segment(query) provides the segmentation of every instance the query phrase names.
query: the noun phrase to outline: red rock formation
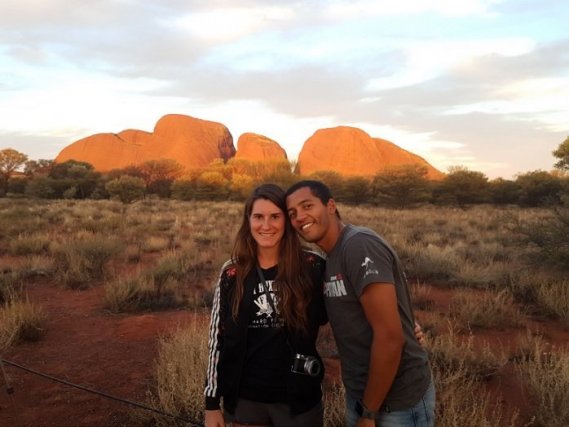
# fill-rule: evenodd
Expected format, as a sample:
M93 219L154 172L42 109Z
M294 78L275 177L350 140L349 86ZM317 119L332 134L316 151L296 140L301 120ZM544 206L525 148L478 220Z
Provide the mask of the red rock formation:
M107 133L93 135L74 142L61 151L54 161L62 162L72 159L91 163L96 170L103 172L139 164L150 160L171 159L177 162L187 170L206 167L216 159L228 160L234 156L241 161L260 162L287 160L287 153L278 143L264 136L252 133L245 133L239 137L237 154L230 131L222 124L182 115L172 114L163 117L158 121L152 133L136 130L125 130L117 134ZM405 150L386 140L371 137L360 129L344 126L333 128L317 130L305 143L300 153L297 164L297 171L304 176L318 171L327 170L335 171L345 176L372 176L388 167L409 164L419 164L427 167L429 179L441 179L444 175L420 157Z
M164 116L157 122L153 133L136 130L126 130L117 134L106 133L93 135L77 141L62 150L54 161L59 162L64 162L71 159L88 162L93 165L95 169L102 172L142 163L149 160L168 159L173 159L187 169L192 169L206 166L216 159L220 158L227 160L236 154L232 137L228 129L222 124L182 115L173 114Z
M275 141L262 135L260 135L253 133L244 133L239 138L237 144L237 152L235 156L236 159L243 159L255 162L270 160L287 160L287 155L284 149Z
M427 167L429 179L441 179L444 175L419 156L402 149L391 142L382 139L370 137L367 133L357 128L344 126L317 130L304 144L298 158L297 171L302 175L306 176L318 171L335 171L345 176L372 176L388 167L410 164L419 164Z

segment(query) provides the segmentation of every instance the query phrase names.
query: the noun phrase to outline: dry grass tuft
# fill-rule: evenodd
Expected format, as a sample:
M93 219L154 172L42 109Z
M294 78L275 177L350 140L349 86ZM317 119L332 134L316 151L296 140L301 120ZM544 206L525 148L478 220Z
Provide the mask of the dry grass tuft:
M44 331L42 327L45 321L45 317L41 310L28 301L19 301L14 298L4 303L0 310L0 351L21 341L37 341L43 335Z
M449 309L451 315L457 319L467 327L474 327L500 329L510 326L520 326L523 322L523 318L518 309L514 306L512 296L506 289L496 293L492 292L486 292L475 295L470 291L462 289L457 289L452 298Z
M207 339L208 321L195 315L189 326L179 329L171 336L162 338L159 343L159 353L155 368L156 382L156 391L150 395L151 401L164 411L186 418L194 419L199 422L203 422L203 405L204 399L203 395L207 365L208 345ZM172 421L155 415L156 426L170 426Z
M569 385L569 348L557 348L549 346L540 337L528 335L528 354L520 361L519 370L523 380L527 385L536 405L534 417L535 425L553 427L564 427L569 425Z

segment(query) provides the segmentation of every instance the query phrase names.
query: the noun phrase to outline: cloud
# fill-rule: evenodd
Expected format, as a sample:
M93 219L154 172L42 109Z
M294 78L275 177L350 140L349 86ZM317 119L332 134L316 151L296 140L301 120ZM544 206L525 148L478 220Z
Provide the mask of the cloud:
M390 3L367 0L338 1L172 0L100 0L96 2L70 2L66 0L5 0L0 5L0 128L12 135L73 139L97 132L117 131L132 127L149 130L164 113L180 113L225 123L236 137L244 131L260 132L280 142L293 158L306 138L320 127L355 124L376 137L384 137L423 156L442 169L451 164L466 163L470 168L482 167L491 174L552 165L550 153L568 134L569 40L566 35L563 2L469 0L432 2L405 0Z

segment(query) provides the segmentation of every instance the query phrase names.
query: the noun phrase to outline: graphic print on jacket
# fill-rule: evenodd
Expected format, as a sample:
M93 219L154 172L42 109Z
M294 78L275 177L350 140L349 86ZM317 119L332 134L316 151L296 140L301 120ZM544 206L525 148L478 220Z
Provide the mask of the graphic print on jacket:
M265 283L268 289L268 293L272 299L272 306L267 296L262 283L258 283L253 292L253 301L257 310L249 325L249 329L266 328L280 328L284 327L284 321L278 311L279 297L274 280L267 280ZM273 305L277 311L276 314L273 309Z

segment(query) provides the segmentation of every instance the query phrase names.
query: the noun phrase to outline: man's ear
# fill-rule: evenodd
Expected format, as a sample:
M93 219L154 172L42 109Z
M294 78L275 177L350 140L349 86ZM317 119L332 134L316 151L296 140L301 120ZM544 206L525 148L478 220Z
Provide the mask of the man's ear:
M331 198L332 199L329 199L326 206L327 206L328 213L335 215L335 213L337 209L335 201Z

